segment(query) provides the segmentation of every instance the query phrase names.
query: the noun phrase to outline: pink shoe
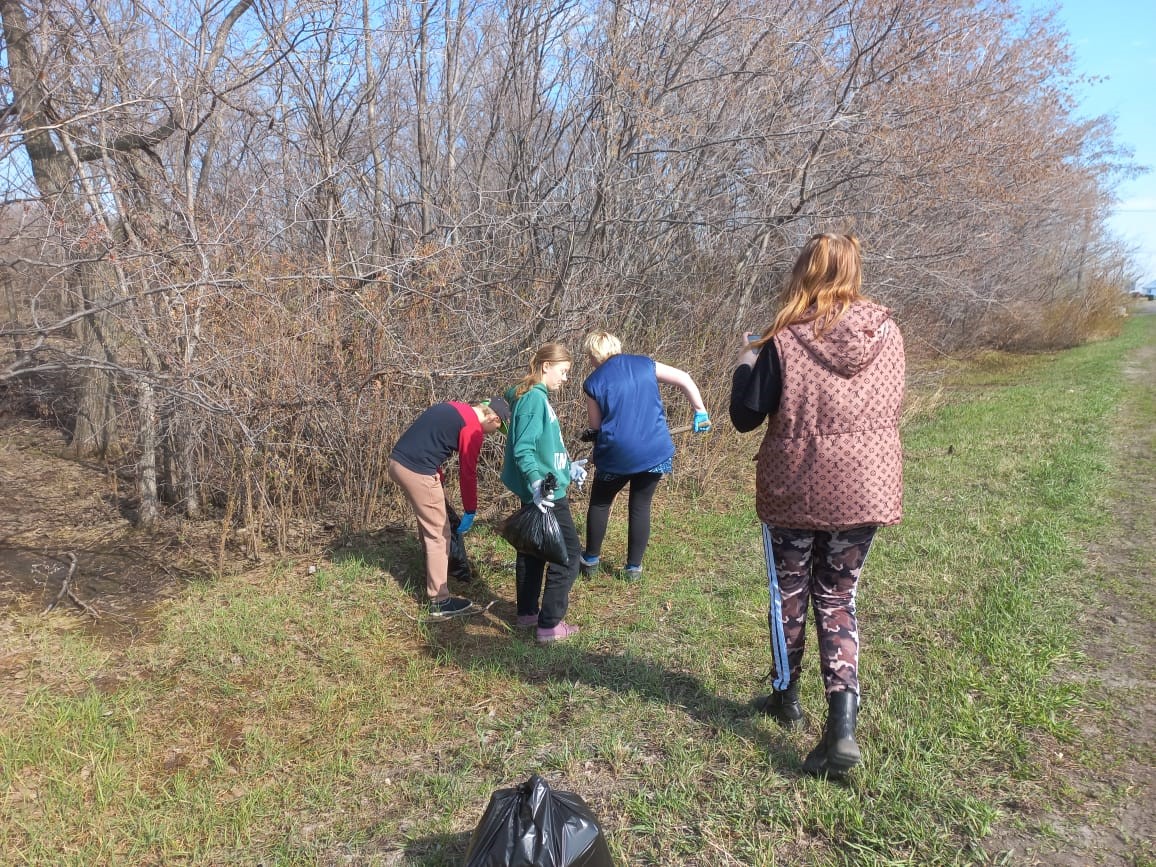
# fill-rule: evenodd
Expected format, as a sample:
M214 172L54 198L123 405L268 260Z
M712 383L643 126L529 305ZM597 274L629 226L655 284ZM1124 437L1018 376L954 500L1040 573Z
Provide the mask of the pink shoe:
M538 614L531 614L529 615L518 615L516 623L518 628L527 628L536 627L538 622L539 616Z
M544 629L540 627L537 629L536 636L538 644L544 644L567 639L579 632L579 627L570 625L563 621L558 623L555 627Z

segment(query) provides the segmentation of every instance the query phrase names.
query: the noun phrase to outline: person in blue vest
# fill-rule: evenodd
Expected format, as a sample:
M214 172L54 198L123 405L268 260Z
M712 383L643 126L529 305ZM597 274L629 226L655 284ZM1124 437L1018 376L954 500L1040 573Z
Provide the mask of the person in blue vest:
M695 433L710 431L711 422L699 390L691 376L683 370L663 364L643 355L623 354L620 339L606 331L596 331L585 337L584 350L588 360L596 369L584 381L589 427L582 438L594 441L593 456L595 471L586 520L586 546L581 558L581 570L587 574L597 569L613 501L621 490L629 485L627 558L622 578L631 583L642 577L642 562L650 537L651 505L659 482L671 469L675 451L659 386L666 383L682 390L694 410L692 428Z

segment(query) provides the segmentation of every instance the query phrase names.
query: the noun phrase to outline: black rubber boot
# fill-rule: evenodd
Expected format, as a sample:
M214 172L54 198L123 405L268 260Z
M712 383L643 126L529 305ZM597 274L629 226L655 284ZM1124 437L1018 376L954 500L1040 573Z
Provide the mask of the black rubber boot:
M861 754L855 738L858 704L858 694L848 691L830 694L828 701L828 716L823 737L807 756L802 766L805 773L815 775L842 775L861 762Z
M826 737L825 733L817 745L809 752L804 761L801 769L806 773L813 776L824 776L828 773L827 760L827 750Z
M848 691L833 693L829 698L829 712L827 728L827 759L828 769L834 773L844 773L861 762L861 753L855 738L858 704L858 694Z
M787 728L796 728L802 725L804 721L804 714L798 700L798 682L793 682L784 690L775 690L769 695L761 697L754 702L755 709L759 712L772 718L781 725Z

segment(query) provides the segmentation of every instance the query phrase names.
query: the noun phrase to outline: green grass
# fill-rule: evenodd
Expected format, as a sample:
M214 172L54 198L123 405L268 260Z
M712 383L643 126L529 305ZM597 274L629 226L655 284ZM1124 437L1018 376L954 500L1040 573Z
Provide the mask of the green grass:
M1150 318L1134 320L1122 338L1057 355L986 358L952 375L940 405L909 421L904 433L907 485L905 521L880 533L860 587L863 766L844 785L800 776L799 763L818 735L823 703L814 653L807 653L802 699L811 721L804 731L787 733L746 710L768 667L765 579L751 493L756 435L712 434L734 455L726 469L690 496L676 482L660 491L645 580L629 587L607 572L578 584L570 615L584 630L572 644L541 648L513 629L512 552L488 527L478 527L468 542L483 576L468 592L495 604L486 617L434 625L417 620L421 565L416 543L406 536L359 540L310 574L303 564L197 583L162 613L155 637L121 649L32 618L1 634L0 652L25 658L0 736L0 863L459 864L491 792L538 773L585 798L604 825L619 864L946 864L983 862L982 840L1016 802L1060 810L1076 803L1052 757L1062 752L1069 769L1106 760L1081 741L1079 720L1108 712L1091 701L1081 653L1080 612L1105 586L1084 553L1088 544L1112 537L1117 478L1112 435L1127 422L1152 425L1156 412L1122 375L1122 359L1154 334ZM625 544L623 502L603 554L609 564L621 561Z

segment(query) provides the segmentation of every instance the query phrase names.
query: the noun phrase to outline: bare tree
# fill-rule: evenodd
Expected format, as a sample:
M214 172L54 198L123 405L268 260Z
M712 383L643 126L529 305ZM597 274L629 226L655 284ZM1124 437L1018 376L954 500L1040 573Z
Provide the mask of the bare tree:
M1079 322L1088 334L1127 274L1127 257L1105 229L1115 183L1130 167L1106 120L1076 120L1068 94L1073 81L1065 36L1049 16L1023 17L1005 0L977 7L963 0L840 0L823 6L776 0L729 0L713 4L635 0L269 0L153 8L132 2L0 0L6 66L0 68L0 163L11 188L0 214L0 382L58 373L78 384L76 448L100 449L136 478L142 524L177 508L193 516L216 510L251 528L250 547L293 544L297 516L329 511L353 527L390 513L381 470L400 426L429 401L487 394L516 379L535 344L609 326L636 348L674 358L722 394L729 355L716 351L738 331L768 321L779 285L800 243L813 231L854 229L865 239L868 287L936 348L1059 340L1056 322Z

